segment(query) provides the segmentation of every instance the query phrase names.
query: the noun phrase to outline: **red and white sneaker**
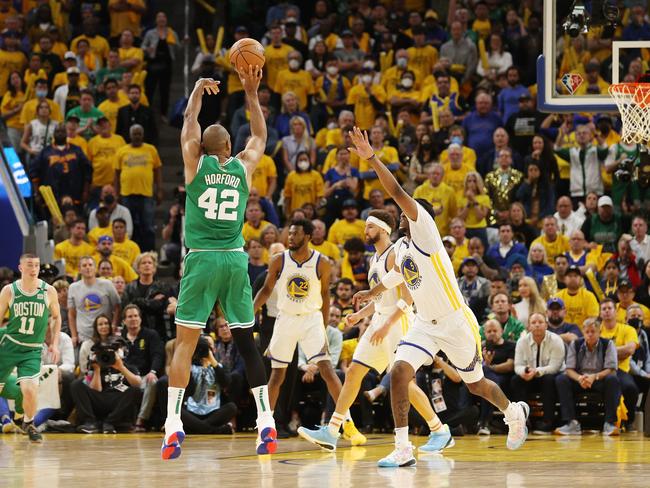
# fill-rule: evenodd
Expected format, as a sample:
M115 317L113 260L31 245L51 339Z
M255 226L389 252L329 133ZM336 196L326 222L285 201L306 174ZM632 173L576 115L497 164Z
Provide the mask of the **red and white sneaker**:
M277 449L277 432L274 426L268 426L270 427L265 427L260 430L257 440L256 446L256 450L257 454L261 455L268 454L274 454Z
M161 456L163 460L169 460L178 458L181 454L181 445L185 439L185 435L181 421L168 424L165 425L165 435L161 449Z

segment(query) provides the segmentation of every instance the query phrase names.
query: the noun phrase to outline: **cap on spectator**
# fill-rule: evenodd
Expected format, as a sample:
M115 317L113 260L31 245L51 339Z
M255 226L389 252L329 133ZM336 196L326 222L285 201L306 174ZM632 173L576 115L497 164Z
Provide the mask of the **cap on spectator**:
M248 33L248 31L247 27L243 25L240 25L236 27L234 32L237 33Z
M558 308L565 308L565 306L564 302L561 298L557 297L553 297L548 300L547 304L547 308L551 309L551 306L556 305L560 307Z
M351 30L347 29L346 29L341 32L341 37L353 37L353 34Z
M113 238L109 235L103 235L99 237L98 242L98 243L107 242L113 242Z
M285 26L290 25L297 25L297 19L294 17L289 17L285 20L284 24Z
M469 257L464 258L461 264L461 268L465 265L471 263L478 266L478 263L476 259L472 256L467 256Z
M631 282L627 279L622 279L618 281L618 284L617 289L620 290L623 288L631 289L633 287L632 286Z
M17 31L4 29L6 30L2 31L2 37L9 38L20 38L21 36L19 32Z
M353 207L357 209L358 205L355 199L349 198L345 200L344 200L342 204L342 208L344 209Z
M433 19L438 20L438 15L436 11L432 9L428 9L425 14L424 19L428 19L432 18Z
M64 56L64 59L72 59L76 60L76 56L74 52L70 51L67 51Z
M66 73L69 75L74 74L79 75L80 73L80 71L78 67L69 67L68 69L67 67Z
M443 243L448 242L455 246L457 245L454 237L450 235L449 235L442 237L442 241Z
M568 275L570 273L576 273L581 276L582 276L581 270L580 270L579 266L575 265L570 265L565 273L565 275Z
M605 196L601 196L598 200L598 207L605 206L612 206L613 208L613 202L610 196L604 195Z
M527 100L531 100L532 98L530 94L528 93L523 93L519 96L518 100L520 101Z

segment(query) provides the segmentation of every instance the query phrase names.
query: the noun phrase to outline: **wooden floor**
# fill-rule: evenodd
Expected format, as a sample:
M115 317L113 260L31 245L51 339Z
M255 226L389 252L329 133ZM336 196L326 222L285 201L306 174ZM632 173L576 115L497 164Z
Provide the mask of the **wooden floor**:
M336 453L326 453L299 439L282 440L278 452L273 456L255 456L253 435L221 436L189 436L184 445L183 456L178 460L162 462L159 456L161 437L154 434L82 435L49 434L41 445L30 445L24 436L0 435L0 487L76 488L133 487L261 487L266 488L299 487L303 488L374 487L497 487L519 488L542 487L564 488L573 487L650 487L650 441L635 433L616 438L604 438L596 434L573 438L531 436L523 448L514 452L506 450L504 436L458 438L455 446L441 455L419 455L416 468L382 469L376 467L376 461L392 450L392 436L371 435L367 446L350 448L344 440ZM425 437L411 437L416 446L424 443Z

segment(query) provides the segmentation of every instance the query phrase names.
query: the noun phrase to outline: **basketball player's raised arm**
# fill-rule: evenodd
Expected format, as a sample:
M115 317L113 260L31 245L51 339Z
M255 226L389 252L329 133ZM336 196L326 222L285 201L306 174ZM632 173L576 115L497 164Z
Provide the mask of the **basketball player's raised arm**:
M49 348L49 352L51 353L53 362L58 365L60 357L60 351L59 346L61 326L62 323L59 303L57 293L54 287L48 285L47 290L48 299L49 303L51 335L52 339Z
M379 180L390 196L398 205L411 221L417 221L418 210L416 201L401 187L399 183L389 170L375 154L369 141L366 130L362 132L356 125L350 133L354 147L349 149L354 152L362 159L369 161Z
M243 151L238 154L237 158L244 163L247 171L247 179L251 179L254 171L264 153L267 139L267 130L265 118L262 112L258 97L258 90L263 74L262 69L257 66L249 66L249 72L238 72L244 90L250 113L250 125L251 135Z
M254 312L257 313L266 302L271 294L276 283L282 267L284 256L284 254L277 254L272 259L269 265L266 278L262 287L255 296L253 306Z
M320 277L321 285L322 307L321 309L325 328L328 328L330 301L330 287L331 267L328 259L324 258L319 260L317 271Z
M198 118L202 105L202 98L204 91L210 94L219 94L219 82L209 78L200 78L196 82L187 104L184 114L184 121L181 133L181 146L185 172L185 178L188 183L193 179L196 173L201 153L201 129Z

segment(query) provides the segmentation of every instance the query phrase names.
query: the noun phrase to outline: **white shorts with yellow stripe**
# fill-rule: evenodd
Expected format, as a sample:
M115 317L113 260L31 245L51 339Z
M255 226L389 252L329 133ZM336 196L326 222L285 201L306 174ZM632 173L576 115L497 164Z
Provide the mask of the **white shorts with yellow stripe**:
M438 351L444 352L450 362L454 366L465 383L474 383L483 378L481 346L478 324L474 315L468 307L464 305L459 309L434 321L426 321L417 314L414 323L400 343L396 354L395 361L406 361L416 371L423 365L431 364Z
M375 370L379 373L391 368L395 358L395 353L398 345L408 331L413 322L415 317L413 313L401 316L399 323L394 324L388 334L381 343L374 345L370 341L375 331L379 329L384 325L390 314L384 314L377 312L372 317L370 325L362 336L354 353L352 361Z

